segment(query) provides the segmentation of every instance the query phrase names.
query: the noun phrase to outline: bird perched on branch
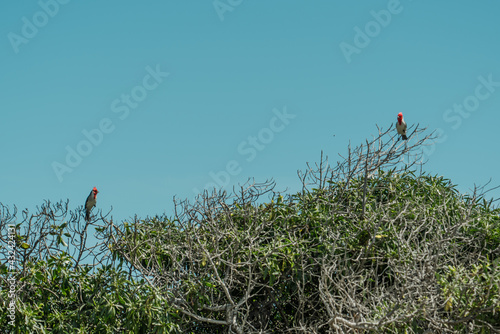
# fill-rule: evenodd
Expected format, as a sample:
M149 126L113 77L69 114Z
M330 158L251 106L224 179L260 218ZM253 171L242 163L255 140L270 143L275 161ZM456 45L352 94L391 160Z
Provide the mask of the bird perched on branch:
M94 187L87 198L87 199L84 206L85 210L85 218L88 222L90 219L90 213L93 207L96 206L96 196L98 192L97 188L95 187Z
M407 124L406 123L403 119L403 114L400 112L397 116L397 120L396 127L398 134L400 134L402 139L405 140L407 140L406 132L407 128Z

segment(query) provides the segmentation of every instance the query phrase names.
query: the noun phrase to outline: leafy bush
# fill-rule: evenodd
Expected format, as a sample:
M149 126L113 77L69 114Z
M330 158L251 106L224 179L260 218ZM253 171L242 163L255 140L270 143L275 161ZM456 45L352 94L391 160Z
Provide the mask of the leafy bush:
M19 288L16 310L16 330L20 332L143 333L455 333L489 333L500 330L500 210L485 198L485 188L476 188L472 194L462 195L448 179L417 171L420 149L430 138L417 139L413 145L395 141L388 131L348 152L347 157L332 167L322 155L319 163L298 174L305 187L299 193L288 195L276 193L272 182L246 184L232 196L222 191L202 194L194 203L176 202L174 215L134 219L117 225L105 215L81 225L79 213L69 213L63 203L55 205L46 204L33 216L25 214L16 231L20 269L15 275ZM0 324L7 329L8 279L11 275L4 265L1 272ZM15 218L4 206L1 223L3 232ZM92 228L99 243L87 246L87 234ZM412 134L414 139L422 131L417 128ZM5 247L0 250L7 256Z

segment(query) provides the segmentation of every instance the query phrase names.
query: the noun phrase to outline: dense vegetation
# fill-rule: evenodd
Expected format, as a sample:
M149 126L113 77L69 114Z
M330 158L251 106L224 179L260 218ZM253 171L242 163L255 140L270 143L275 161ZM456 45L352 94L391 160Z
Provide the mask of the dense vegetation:
M45 204L34 214L23 213L21 223L16 223L17 213L1 206L2 254L7 259L7 224L16 224L17 272L10 273L3 259L0 275L0 327L21 333L363 333L451 333L464 332L490 333L500 330L500 210L485 198L485 189L476 189L472 194L462 195L449 180L417 171L417 164L400 161L419 149L429 137L410 145L385 139L386 133L349 152L346 158L332 168L322 156L319 163L299 175L305 187L299 193L288 195L273 192L273 182L247 184L230 196L224 192L204 193L195 203L177 202L174 215L131 220L117 224L104 215L84 224L79 212L68 211L67 204ZM15 326L8 325L9 277L17 282ZM87 235L96 233L98 243L88 246Z

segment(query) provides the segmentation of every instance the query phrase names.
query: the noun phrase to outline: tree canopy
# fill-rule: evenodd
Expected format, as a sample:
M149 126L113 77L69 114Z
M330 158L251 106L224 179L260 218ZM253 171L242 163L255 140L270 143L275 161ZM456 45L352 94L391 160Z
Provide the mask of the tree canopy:
M85 223L79 211L68 210L68 203L45 203L33 214L24 211L18 223L17 211L1 206L2 265L0 272L0 325L14 332L27 333L326 333L445 333L468 332L489 333L500 330L500 209L486 197L487 188L477 188L470 194L461 194L453 183L444 177L425 173L420 165L422 148L433 139L429 136L417 139L424 132L417 126L410 135L413 144L397 141L391 130L383 131L366 143L348 151L347 155L333 166L322 155L319 162L298 173L304 189L294 194L276 193L273 181L247 183L230 194L222 190L204 193L193 202L177 201L173 215L138 218L116 223L106 213ZM8 224L15 225L17 271L8 269ZM16 281L15 325L9 325L10 282ZM97 243L89 245L88 233L96 234Z

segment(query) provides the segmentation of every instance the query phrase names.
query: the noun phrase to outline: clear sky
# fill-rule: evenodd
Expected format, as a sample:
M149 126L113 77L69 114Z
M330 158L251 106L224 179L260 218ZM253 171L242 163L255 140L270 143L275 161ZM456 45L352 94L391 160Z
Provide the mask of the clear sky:
M271 1L224 0L216 1L97 1L43 0L39 1L3 1L0 7L0 111L0 148L2 156L0 179L0 203L33 209L45 200L69 199L71 209L82 205L93 186L99 188L97 206L107 211L112 205L114 218L172 213L172 197L191 199L215 178L227 189L254 176L258 182L274 177L280 190L299 190L296 170L305 168L305 163L318 161L322 149L334 162L351 141L354 146L376 132L376 124L385 127L396 121L396 114L402 111L409 125L416 123L442 131L442 140L433 147L425 170L451 178L463 192L492 178L492 185L500 185L498 124L500 120L500 2L492 0L478 1L302 1L279 0Z

